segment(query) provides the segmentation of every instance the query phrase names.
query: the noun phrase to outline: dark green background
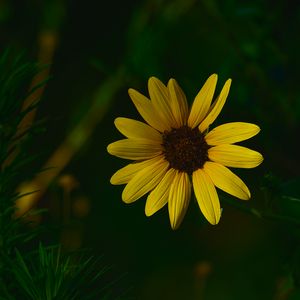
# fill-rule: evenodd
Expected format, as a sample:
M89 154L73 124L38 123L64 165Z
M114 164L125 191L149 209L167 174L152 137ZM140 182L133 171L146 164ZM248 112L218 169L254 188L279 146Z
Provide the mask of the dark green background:
M129 206L121 202L122 187L110 186L109 179L116 170L125 165L125 161L107 155L106 146L121 137L113 125L114 119L119 116L140 119L127 93L127 88L132 87L147 95L147 79L154 75L166 83L171 76L178 81L191 102L208 76L213 73L219 73L218 92L228 77L234 79L226 105L214 126L225 122L242 121L258 124L261 128L260 135L242 144L262 152L265 158L262 165L252 170L235 170L248 185L252 193L252 199L241 207L254 208L266 214L271 213L300 220L300 203L281 196L299 197L299 123L300 111L299 86L299 43L300 7L296 1L211 1L175 0L119 1L0 1L0 40L2 49L8 46L24 52L31 60L37 60L37 36L43 29L55 32L59 41L52 61L49 81L38 110L38 118L46 118L46 132L37 138L32 151L42 153L40 160L35 162L41 166L87 112L103 82L122 68L124 72L120 86L106 107L105 114L101 115L91 137L74 157L62 173L73 175L80 185L71 197L79 195L88 198L91 206L90 214L82 219L73 218L72 228L75 238L77 231L82 247L89 246L99 255L103 254L107 263L113 264L116 275L127 274L120 284L131 288L137 299L220 299L224 300L257 299L299 299L299 227L284 221L256 217L223 201L224 194L220 193L223 213L219 226L210 226L203 218L194 200L180 229L174 232L170 229L166 207L149 219L144 214L145 198ZM39 206L50 207L50 217L43 222L60 223L59 213L50 204L63 199L59 184L55 179Z

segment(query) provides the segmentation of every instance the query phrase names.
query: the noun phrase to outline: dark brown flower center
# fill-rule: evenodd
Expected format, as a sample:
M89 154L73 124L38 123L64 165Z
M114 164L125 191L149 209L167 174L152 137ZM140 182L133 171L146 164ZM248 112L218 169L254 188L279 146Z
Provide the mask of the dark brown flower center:
M170 131L165 131L163 134L163 141L164 153L166 160L170 163L170 167L186 173L191 174L196 170L203 167L204 163L208 160L208 151L207 151L209 147L205 140L204 135L200 132L198 128L191 129L191 128L187 126L183 126L179 128L174 128Z

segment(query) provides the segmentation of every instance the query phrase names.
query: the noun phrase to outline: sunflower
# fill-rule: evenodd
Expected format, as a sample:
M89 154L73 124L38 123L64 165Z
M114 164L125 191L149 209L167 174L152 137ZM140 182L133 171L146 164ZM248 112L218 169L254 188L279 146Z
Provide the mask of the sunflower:
M188 208L193 188L201 212L212 225L218 224L221 214L221 209L216 187L242 200L248 200L250 196L250 191L242 180L226 167L243 168L253 168L259 165L264 159L259 152L234 144L250 138L259 133L260 129L256 124L240 122L225 123L209 131L209 126L215 121L222 109L228 96L231 83L231 78L226 81L218 97L212 102L217 82L217 75L213 74L207 80L195 98L190 111L185 95L175 79L170 79L166 87L159 79L152 77L148 80L149 99L134 89L129 89L129 95L138 111L146 123L131 119L120 117L115 119L115 127L127 138L109 144L107 150L111 155L134 161L115 173L111 178L111 183L115 185L126 184L122 194L122 200L126 203L132 203L148 193L145 208L145 216L151 216L168 203L169 218L172 229L177 229L180 225Z

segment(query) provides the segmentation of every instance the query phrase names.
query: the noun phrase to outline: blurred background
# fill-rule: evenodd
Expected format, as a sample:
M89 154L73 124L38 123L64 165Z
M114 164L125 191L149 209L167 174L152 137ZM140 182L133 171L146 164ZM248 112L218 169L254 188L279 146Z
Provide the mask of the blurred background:
M299 119L300 115L299 86L299 46L300 3L287 1L183 0L76 1L40 0L0 0L0 46L2 51L9 47L46 67L34 81L48 80L44 88L39 90L29 102L41 96L41 104L28 121L44 120L45 131L33 142L32 153L40 153L33 166L48 170L40 173L30 182L20 184L20 190L30 191L40 189L39 193L24 198L19 208L25 210L31 207L48 208L49 214L36 219L36 223L62 226L57 238L67 250L90 248L96 255L103 256L106 263L113 266L116 277L123 277L119 284L137 299L203 299L207 300L300 299L300 236ZM219 225L211 226L204 220L194 200L179 230L173 232L170 227L166 207L149 219L144 214L145 197L130 206L121 201L122 186L110 186L109 179L115 171L125 165L126 161L110 156L105 149L108 144L122 137L112 123L119 116L141 120L127 93L128 88L132 87L147 95L147 81L150 76L156 76L166 83L171 77L177 80L185 92L190 103L211 73L219 74L218 93L227 78L232 78L233 82L227 103L214 126L225 122L240 121L255 123L261 127L261 134L242 144L263 153L265 159L263 165L251 170L235 170L248 185L252 193L252 199L245 204L220 192L223 213Z

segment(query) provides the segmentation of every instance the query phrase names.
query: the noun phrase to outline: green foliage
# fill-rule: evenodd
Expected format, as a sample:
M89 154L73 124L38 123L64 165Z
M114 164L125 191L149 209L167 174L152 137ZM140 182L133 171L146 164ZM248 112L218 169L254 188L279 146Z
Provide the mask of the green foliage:
M39 240L39 232L44 228L40 225L31 229L27 217L41 214L43 210L31 211L20 217L15 218L15 201L26 195L19 194L16 190L19 184L33 177L37 170L32 169L32 162L36 156L28 154L28 143L36 136L36 132L40 130L40 124L36 123L28 128L19 128L23 118L36 107L38 99L31 105L23 110L24 101L37 89L43 85L43 83L29 89L32 79L41 69L34 63L26 62L23 56L14 56L10 51L6 51L0 58L0 162L1 169L0 174L0 300L7 300L17 299L46 300L54 299L58 300L93 299L113 299L107 291L113 282L111 279L107 280L104 276L109 268L100 265L100 260L85 254L76 253L72 255L63 253L60 245L45 247L40 241L37 251L35 246Z
M94 299L99 293L99 289L93 289L94 285L99 279L107 271L106 267L98 269L99 265L97 260L91 257L87 259L83 257L79 258L74 255L74 258L69 255L63 254L60 247L50 247L46 248L40 244L37 252L25 257L17 250L15 259L11 261L10 265L11 271L14 276L15 283L18 288L19 298L24 299L48 300L53 299L67 299L71 300L78 299Z
M25 99L31 95L39 86L29 89L30 83L33 77L38 73L39 69L35 63L25 62L23 56L12 56L11 51L7 51L0 57L0 156L0 164L1 168L0 177L0 247L1 255L9 254L14 247L33 237L30 231L22 233L21 229L24 225L21 219L13 219L15 201L21 196L16 191L17 185L30 178L34 175L34 170L29 167L35 158L34 154L29 156L26 150L27 144L36 129L36 125L18 132L19 126L24 117L35 108L37 102L22 111L22 107Z

